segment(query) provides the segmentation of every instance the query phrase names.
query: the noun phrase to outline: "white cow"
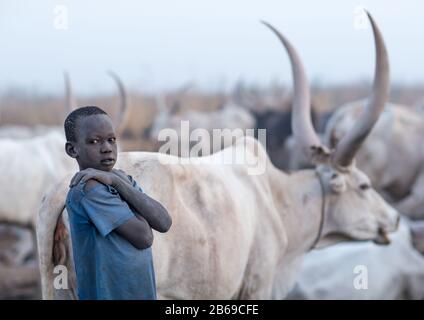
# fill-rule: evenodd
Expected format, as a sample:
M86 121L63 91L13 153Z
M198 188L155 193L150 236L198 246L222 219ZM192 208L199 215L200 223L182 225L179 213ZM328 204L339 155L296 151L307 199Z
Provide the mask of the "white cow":
M16 140L4 138L0 140L0 148L4 151L4 156L0 158L0 167L2 171L0 187L2 196L0 203L0 222L12 223L27 227L35 226L36 213L40 205L42 197L55 183L61 179L69 172L75 171L77 167L75 163L64 151L64 145L66 141L63 134L56 131L52 131L47 134L30 139Z
M190 156L190 151L196 146L200 152L195 152L194 156L203 156L211 154L231 145L236 139L246 135L246 130L255 128L255 119L248 110L234 103L227 103L217 110L209 111L204 111L190 110L183 113L177 113L175 108L168 108L164 102L163 97L158 97L157 104L159 112L154 121L150 129L149 138L157 147L159 151L168 152L168 150L177 150L177 152L170 154L186 157ZM213 144L214 140L212 138L214 129L221 129L221 142ZM196 134L197 129L205 129L208 135ZM164 133L170 130L175 131L175 135L169 135L169 139ZM185 132L185 125L183 121L187 122L187 129ZM165 140L170 140L166 144L162 144ZM192 138L190 141L190 134Z
M370 135L357 153L357 164L370 178L375 188L384 194L386 199L390 201L398 210L411 218L424 218L424 161L424 145L421 140L424 135L424 116L413 108L394 104L388 104ZM352 127L363 112L366 102L364 100L344 105L336 110L326 126L325 141L333 147Z
M117 166L130 174L141 183L145 192L162 203L172 216L173 226L167 234L155 234L153 253L159 298L190 299L221 299L238 298L245 299L284 298L293 285L301 258L314 246L321 247L348 240L370 240L387 244L387 233L395 231L399 216L369 185L368 178L352 164L358 137L365 137L383 108L387 98L389 81L387 53L379 30L370 17L375 37L377 61L373 99L369 106L370 119L366 119L341 142L340 147L331 154L320 144L311 124L308 86L306 76L295 49L277 30L267 24L279 38L286 48L293 66L294 88L293 121L294 133L300 147L320 164L315 170L304 170L288 175L273 166L262 146L254 138L240 138L233 146L209 156L197 158L196 163L180 164L182 158L156 153L131 152L119 154ZM66 223L61 218L70 177L68 175L45 199L38 215L37 234L43 295L46 299L63 298L68 292L53 287L55 264L67 265L70 277L74 276L70 240L63 232ZM224 156L248 161L226 165L221 162Z
M0 139L6 138L11 139L29 139L38 136L44 135L49 132L54 130L60 133L63 133L63 128L41 125L32 126L32 127L17 125L5 125L0 127Z
M295 288L289 295L288 299L349 299L362 300L381 299L424 299L424 257L413 246L408 222L404 221L400 225L399 230L390 236L391 244L387 246L379 246L372 243L351 243L339 244L325 249L312 251L306 255Z

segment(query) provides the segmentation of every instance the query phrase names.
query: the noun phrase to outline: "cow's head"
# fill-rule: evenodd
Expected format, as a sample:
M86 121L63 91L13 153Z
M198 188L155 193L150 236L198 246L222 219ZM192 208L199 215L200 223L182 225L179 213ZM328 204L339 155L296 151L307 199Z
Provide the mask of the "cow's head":
M319 175L324 187L325 199L324 224L321 239L319 245L322 246L345 240L373 240L379 244L388 244L389 240L386 234L396 230L399 218L397 211L387 204L384 200L372 187L369 178L361 171L353 165L349 167L336 169L334 166L326 164L320 164L316 170Z
M304 68L296 51L289 41L271 25L265 23L278 37L286 49L291 61L294 84L294 97L292 109L292 123L293 135L297 146L303 157L316 165L316 173L319 178L323 196L322 203L323 221L319 246L323 246L344 240L374 240L377 244L389 243L387 233L395 231L397 227L399 218L398 213L384 201L382 197L373 189L367 176L355 166L354 159L355 154L375 124L387 101L389 88L389 65L387 53L383 39L379 30L372 17L368 14L372 26L376 49L376 65L373 92L367 106L350 132L339 141L334 149L330 150L322 145L312 125L310 110L310 95L308 82Z

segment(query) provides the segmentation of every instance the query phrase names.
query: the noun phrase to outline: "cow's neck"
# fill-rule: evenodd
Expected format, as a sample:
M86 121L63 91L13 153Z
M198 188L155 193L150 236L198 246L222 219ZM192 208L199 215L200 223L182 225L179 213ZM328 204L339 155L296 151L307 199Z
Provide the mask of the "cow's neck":
M278 210L282 218L287 235L288 245L286 253L296 255L309 251L314 243L319 233L322 219L322 202L323 198L322 193L322 188L318 177L314 170L303 170L289 175L282 173L278 175L273 174L271 178L272 179L274 200Z

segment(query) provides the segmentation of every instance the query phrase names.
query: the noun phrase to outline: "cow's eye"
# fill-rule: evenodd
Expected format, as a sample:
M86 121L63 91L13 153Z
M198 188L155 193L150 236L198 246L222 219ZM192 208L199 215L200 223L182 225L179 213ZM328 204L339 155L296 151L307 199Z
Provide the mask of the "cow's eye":
M361 190L367 190L371 188L371 186L369 184L365 183L364 183L359 186Z

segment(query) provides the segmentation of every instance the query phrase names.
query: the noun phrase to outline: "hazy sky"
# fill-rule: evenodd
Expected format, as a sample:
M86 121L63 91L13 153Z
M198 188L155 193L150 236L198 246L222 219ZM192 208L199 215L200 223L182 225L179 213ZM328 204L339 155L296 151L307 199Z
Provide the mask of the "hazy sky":
M114 84L105 72L111 68L119 74L129 88L144 92L177 87L188 81L195 81L202 88L214 90L231 86L240 78L265 85L275 78L291 84L291 75L287 56L274 35L258 21L262 19L269 21L283 32L297 48L305 64L309 78L324 84L344 83L361 79L372 79L374 51L370 27L362 28L354 9L362 5L371 12L381 28L389 51L393 81L409 84L417 82L424 83L424 2L409 0L354 1L350 0L338 1L323 0L271 1L223 0L205 1L197 0L113 1L89 0L26 1L20 0L0 0L0 93L11 87L19 87L57 94L63 91L62 70L67 69L71 76L75 92L82 95L115 90Z

